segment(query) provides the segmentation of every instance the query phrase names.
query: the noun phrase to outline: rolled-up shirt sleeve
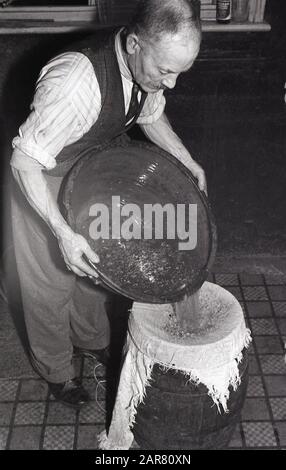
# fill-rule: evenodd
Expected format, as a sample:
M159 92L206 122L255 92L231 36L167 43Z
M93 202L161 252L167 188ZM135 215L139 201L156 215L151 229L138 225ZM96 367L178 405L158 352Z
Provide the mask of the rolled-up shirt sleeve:
M21 170L26 171L35 171L41 170L46 168L41 164L40 164L38 160L33 159L16 147L15 147L11 158L10 165L14 168L21 171Z
M38 162L43 168L52 169L57 165L56 157L64 147L80 139L89 129L98 116L101 106L100 92L92 65L84 55L77 53L66 53L54 59L41 71L31 108L31 112L26 121L21 125L18 135L13 139L12 146L14 150L11 163L15 168L26 164L20 161L22 156L25 160L25 156ZM90 110L93 106L93 118L90 117ZM93 90L97 87L98 91Z
M156 93L149 93L146 99L142 110L137 120L137 124L151 124L157 121L161 116L164 111L166 102L163 92L163 90L160 90Z
M13 141L12 146L19 149L25 154L36 160L46 168L49 169L56 167L56 155L60 152L78 124L71 107L71 103L56 89L46 91L44 98L40 101L36 97L32 106L32 111L28 118L19 130L19 135Z

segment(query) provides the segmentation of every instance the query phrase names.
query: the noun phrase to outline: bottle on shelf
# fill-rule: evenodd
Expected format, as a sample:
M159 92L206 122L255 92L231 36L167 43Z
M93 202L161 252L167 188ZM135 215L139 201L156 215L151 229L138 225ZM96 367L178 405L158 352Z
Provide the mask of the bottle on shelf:
M232 18L234 22L239 22L243 23L248 21L249 11L249 0L232 0Z
M230 23L232 14L232 0L217 0L216 5L216 21L219 23L225 24Z

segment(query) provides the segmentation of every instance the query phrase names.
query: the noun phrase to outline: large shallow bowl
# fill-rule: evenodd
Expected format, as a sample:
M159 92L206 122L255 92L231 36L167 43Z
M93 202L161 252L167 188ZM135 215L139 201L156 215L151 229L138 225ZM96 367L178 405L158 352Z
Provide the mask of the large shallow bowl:
M206 196L199 189L191 173L170 154L151 144L134 141L126 143L114 143L99 148L86 150L64 180L62 187L62 198L65 217L74 231L83 235L100 258L100 262L97 266L100 279L105 285L114 291L139 302L160 303L176 302L200 288L207 277L213 260L216 246L216 232L211 211ZM183 240L182 232L178 232L178 226L182 227L182 213L178 207L185 208L184 217L187 225L183 225L191 244L179 245ZM147 219L146 214L150 214L150 205L159 204L155 212L159 218ZM160 220L159 212L167 203L170 211ZM128 239L124 230L129 223L129 232L138 238ZM197 216L188 210L190 204L197 208ZM149 227L149 240L144 231L144 225ZM105 239L95 233L105 230ZM133 211L127 204L132 204ZM101 217L102 225L98 225ZM198 240L195 244L195 234Z

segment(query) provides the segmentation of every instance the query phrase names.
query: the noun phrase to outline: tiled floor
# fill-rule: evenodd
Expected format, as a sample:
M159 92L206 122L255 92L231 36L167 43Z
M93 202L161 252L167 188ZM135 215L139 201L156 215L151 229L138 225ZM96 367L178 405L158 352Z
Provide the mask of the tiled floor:
M222 286L233 293L240 302L245 313L247 323L252 331L253 342L249 351L250 355L249 384L240 422L230 443L229 449L286 449L286 367L284 355L284 345L286 337L286 276L280 275L220 273L212 273L209 280ZM104 368L85 359L77 363L84 382L93 397L93 401L78 413L57 403L49 396L47 385L34 374L16 379L0 378L0 449L97 449L96 434L105 427L104 372Z

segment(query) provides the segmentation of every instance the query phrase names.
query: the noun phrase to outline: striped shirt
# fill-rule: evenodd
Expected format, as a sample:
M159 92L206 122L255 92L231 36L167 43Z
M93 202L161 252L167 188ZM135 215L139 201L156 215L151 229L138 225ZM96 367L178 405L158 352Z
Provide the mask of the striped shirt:
M77 52L67 52L54 57L41 71L36 86L35 94L31 107L31 112L26 121L21 125L18 136L13 139L12 145L15 150L10 164L17 169L28 169L32 167L51 169L56 166L56 157L64 147L77 141L90 129L97 120L101 110L101 97L99 85L92 64L84 54ZM159 91L148 95L138 119L138 124L152 124L160 117L164 110L165 104L165 98L161 89ZM120 31L115 37L115 48L120 71L121 74L126 114L129 108L133 83L131 74L124 60L121 46Z

